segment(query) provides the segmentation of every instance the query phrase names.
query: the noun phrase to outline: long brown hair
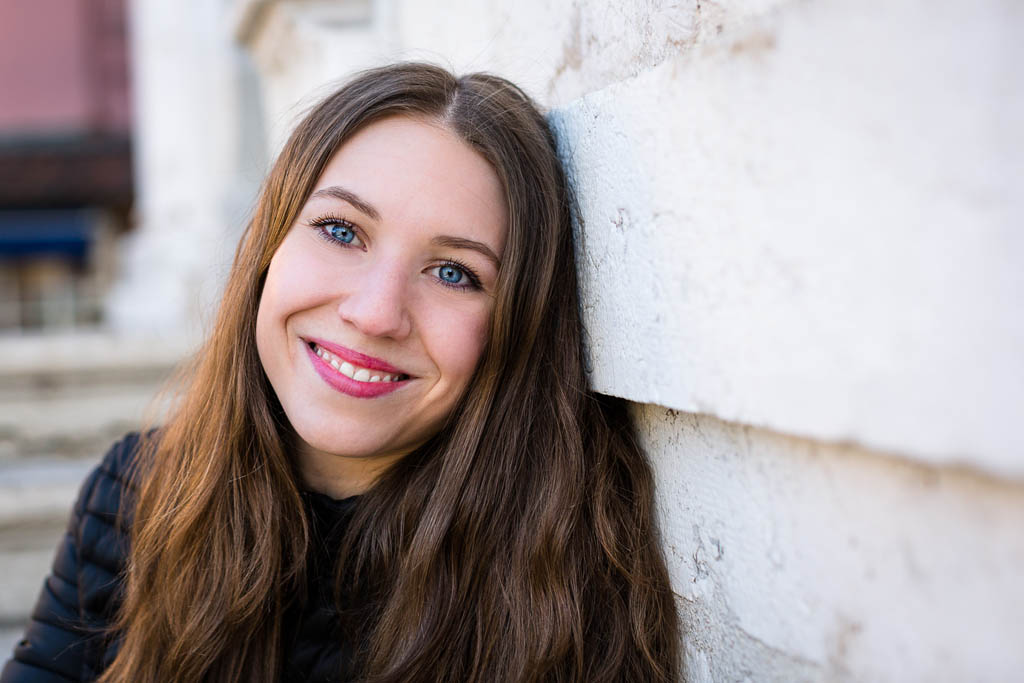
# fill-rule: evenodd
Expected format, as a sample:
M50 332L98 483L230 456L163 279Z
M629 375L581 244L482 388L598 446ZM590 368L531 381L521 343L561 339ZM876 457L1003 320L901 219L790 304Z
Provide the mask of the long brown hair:
M469 388L442 432L392 467L361 497L338 555L337 581L372 598L373 610L345 622L367 681L675 681L679 654L677 615L653 516L653 479L621 401L589 393L584 372L572 234L571 198L549 128L529 97L505 79L479 73L457 78L438 66L405 63L364 72L311 110L291 136L269 174L236 258L212 334L189 371L192 379L176 411L140 459L124 599L114 628L122 645L102 681L211 680L273 681L281 673L281 617L304 578L310 534L290 450L295 438L259 364L254 326L262 285L271 258L330 158L357 129L386 116L405 115L431 119L451 129L489 161L506 190L509 230L488 343Z

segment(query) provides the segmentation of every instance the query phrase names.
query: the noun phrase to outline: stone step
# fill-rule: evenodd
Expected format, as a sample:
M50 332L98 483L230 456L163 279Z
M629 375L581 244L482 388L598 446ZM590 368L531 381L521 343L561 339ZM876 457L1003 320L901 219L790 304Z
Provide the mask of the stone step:
M98 462L102 453L97 453L94 457L82 459L43 458L0 460L0 533L10 532L16 538L19 529L31 529L41 524L65 520L80 485L88 473Z
M186 357L194 345L182 338L139 339L100 332L73 333L54 335L0 336L0 582L0 662L5 661L21 635L50 568L55 551L64 533L72 504L84 479L108 448L127 431L141 428L148 418L157 422L163 405L153 400L180 360Z
M0 377L33 383L42 388L62 383L103 380L112 373L129 377L146 378L162 374L162 370L173 366L195 348L195 340L176 336L130 336L97 330L32 335L28 334L0 335Z
M9 659L17 642L19 641L24 631L25 624L15 624L13 625L0 625L0 668L2 668L4 662Z
M13 400L0 396L0 459L45 457L50 453L72 458L80 457L103 450L127 431L138 430L148 419L158 419L160 408L153 402L158 386L154 383L145 385L104 384L87 390L66 388L57 394L47 396L27 395ZM148 417L147 412L157 417Z
M142 338L94 331L45 335L0 336L0 459L48 456L82 457L104 449L126 431L137 429L147 423L158 423L167 401L154 400L161 388L167 386L175 368L194 349L195 343L182 337Z
M40 547L29 549L25 548L15 551L5 549L0 551L0 563L3 567L4 579L0 584L0 627L25 625L50 570L57 545L63 537L64 529L62 528L50 529L37 535L37 543Z
M48 572L57 546L63 536L72 505L83 480L99 460L99 456L89 459L72 460L53 458L41 458L0 461L0 565L4 577L0 584L0 629L23 628Z

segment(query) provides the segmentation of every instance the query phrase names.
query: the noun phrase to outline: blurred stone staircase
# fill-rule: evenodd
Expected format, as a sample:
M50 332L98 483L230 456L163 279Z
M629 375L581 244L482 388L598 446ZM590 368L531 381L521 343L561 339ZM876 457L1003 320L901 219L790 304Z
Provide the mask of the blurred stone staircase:
M64 531L70 509L82 480L113 442L127 431L139 429L145 419L158 421L162 406L154 398L170 377L174 367L190 352L192 345L186 338L139 339L94 332L55 335L0 337L0 663L6 660L21 634L50 565L54 551Z

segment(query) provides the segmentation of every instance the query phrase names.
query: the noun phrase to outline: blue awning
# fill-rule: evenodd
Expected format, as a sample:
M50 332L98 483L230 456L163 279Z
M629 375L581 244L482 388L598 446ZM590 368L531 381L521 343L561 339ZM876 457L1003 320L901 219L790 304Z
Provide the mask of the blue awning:
M92 212L80 209L57 210L47 209L43 210L0 210L0 259L17 259L29 256L54 256L80 260L85 258L93 238L94 225Z

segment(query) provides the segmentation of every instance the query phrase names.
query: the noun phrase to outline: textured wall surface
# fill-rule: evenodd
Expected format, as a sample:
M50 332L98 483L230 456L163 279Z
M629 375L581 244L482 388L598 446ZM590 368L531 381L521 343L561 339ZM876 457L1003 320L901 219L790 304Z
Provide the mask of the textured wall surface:
M499 2L385 0L343 3L240 0L236 32L261 67L272 148L298 113L295 98L366 64L403 58L436 60L460 71L490 69L514 79L549 107L580 201L579 252L593 387L629 399L658 477L658 503L665 545L684 621L687 681L1012 681L1024 665L1018 616L1024 607L1024 440L1018 427L1024 410L1024 243L1019 228L1024 222L1024 89L1017 65L1024 62L1024 4L1010 0L902 0L873 4L850 0Z
M1011 47L1011 33L1024 29L1024 9L1013 15L947 3L885 3L834 2L798 4L747 29L569 104L554 113L576 176L584 219L584 280L597 388L632 398L820 438L850 440L939 462L961 462L1020 477L1024 474L1024 434L1011 428L1024 406L1024 323L1019 301L1024 288L1024 197L1019 188L1024 156L1024 86L1011 80L1010 65L1024 60L1024 47Z
M273 155L280 149L291 130L309 107L329 92L332 85L354 71L374 65L384 59L392 44L386 24L374 20L374 6L371 0L347 0L343 2L316 0L301 0L289 2L262 2L258 0L235 2L235 36L247 46L259 70L268 148Z
M687 681L1010 681L1019 678L1024 550L1024 487L968 472L910 464L855 447L826 444L649 405L635 405L633 410L658 477L660 520L686 633Z

